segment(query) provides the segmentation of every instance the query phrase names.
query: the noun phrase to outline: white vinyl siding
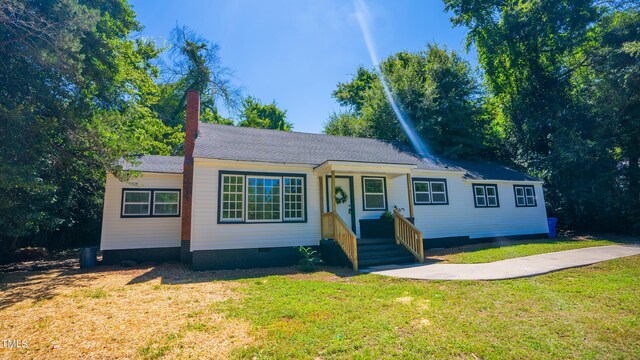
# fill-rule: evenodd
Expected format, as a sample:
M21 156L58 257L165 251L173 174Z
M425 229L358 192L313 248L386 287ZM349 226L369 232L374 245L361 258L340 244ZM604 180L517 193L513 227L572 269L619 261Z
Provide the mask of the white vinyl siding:
M122 216L146 216L150 214L151 191L126 190L123 192L122 211Z
M229 249L283 247L318 246L320 238L320 219L318 177L313 172L313 167L275 165L271 166L246 164L223 164L205 160L195 159L194 172L191 250L204 250ZM218 200L222 195L219 189L219 183L224 175L230 175L231 171L237 176L255 176L250 173L270 174L281 174L285 178L297 178L301 179L303 189L307 189L303 198L303 220L285 219L283 213L281 222L237 222L229 223L216 220L218 209Z
M364 210L382 210L386 209L386 203L385 182L384 178L374 177L362 177L363 184Z
M536 198L538 206L521 208L515 206L515 201L503 201L512 197L514 193L513 186L519 183L504 181L490 184L496 184L500 207L486 208L474 206L474 191L472 184L481 184L463 179L461 175L453 174L443 174L439 172L415 171L412 175L416 177L441 177L447 180L449 206L414 206L415 224L422 232L425 239L425 246L429 247L429 239L434 238L457 237L465 237L476 238L540 234L547 233L547 217L541 183L531 184L535 189ZM406 178L399 177L389 181L389 205L396 205L408 209L406 202L403 198L407 194L395 195L394 190L406 188Z
M143 173L140 177L133 178L130 183L121 182L111 174L107 174L102 219L102 231L100 245L101 250L131 249L180 247L181 218L178 214L169 216L164 215L152 216L147 215L126 217L122 216L124 191L132 191L134 187L146 192L154 188L159 189L171 189L182 190L182 174Z

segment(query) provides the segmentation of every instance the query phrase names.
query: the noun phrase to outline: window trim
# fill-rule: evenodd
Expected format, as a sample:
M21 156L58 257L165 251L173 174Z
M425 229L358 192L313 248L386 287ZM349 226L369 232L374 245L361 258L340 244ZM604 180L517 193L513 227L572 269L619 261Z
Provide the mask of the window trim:
M421 178L417 177L415 178L411 178L412 183L412 187L413 205L433 205L437 206L444 205L449 205L448 188L447 180L444 178ZM425 182L429 183L430 202L418 202L416 195L416 188L415 186L416 182L420 182L424 183ZM445 202L440 202L434 203L433 200L431 182L439 183L443 183L444 185Z
M181 217L181 189L177 188L122 188L121 197L121 205L120 218L158 218L177 217ZM124 214L125 196L125 192L137 192L135 191L145 192L149 192L150 196L149 205L149 213L145 215L128 215ZM155 195L155 191L164 192L178 192L178 214L160 214L154 215Z
M535 191L535 186L533 185L529 185L515 184L513 185L514 191L514 198L515 206L520 208L533 207L537 207L537 199ZM517 188L522 188L523 190L523 195L525 200L525 204L523 205L518 205L517 198ZM526 191L527 187L531 189L533 194L533 204L529 204L527 200L527 196Z
M474 201L475 208L499 208L500 204L498 188L497 184L472 184L472 193ZM495 188L496 200L496 205L488 205L488 198L486 189L490 187ZM484 188L484 193L485 205L478 205L477 201L476 188Z
M384 211L388 210L387 191L386 181L386 177L376 176L361 176L362 194L362 203L363 211ZM365 181L367 179L382 179L383 183L383 194L382 192L384 203L384 208L367 208L366 203ZM374 195L379 195L379 193L375 193Z
M216 218L217 224L221 224L225 225L230 224L276 224L307 223L308 219L307 204L307 174L301 173L256 172L248 171L240 171L220 170L218 173L218 181L217 214ZM247 183L247 176L259 176L280 178L281 182L280 203L281 219L278 221L269 220L265 221L255 220L247 221ZM244 180L243 187L243 217L242 221L235 220L231 221L222 220L221 206L222 190L222 179L224 175L234 175L243 176ZM284 177L303 178L303 220L284 220L284 207L282 206L284 199Z

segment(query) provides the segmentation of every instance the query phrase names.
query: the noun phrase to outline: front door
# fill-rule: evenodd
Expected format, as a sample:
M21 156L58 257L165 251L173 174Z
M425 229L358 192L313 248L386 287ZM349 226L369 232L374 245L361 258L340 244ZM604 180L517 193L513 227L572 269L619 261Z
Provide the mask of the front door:
M336 186L336 210L338 214L351 229L355 232L355 210L353 194L353 177L349 176L336 176L335 182ZM327 179L327 208L330 212L332 203L330 196L331 196L331 178L330 175Z

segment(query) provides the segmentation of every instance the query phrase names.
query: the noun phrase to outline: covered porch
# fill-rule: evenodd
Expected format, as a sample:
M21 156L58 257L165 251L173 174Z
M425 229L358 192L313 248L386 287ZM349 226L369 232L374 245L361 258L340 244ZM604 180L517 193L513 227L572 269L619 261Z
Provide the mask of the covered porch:
M423 262L424 256L422 231L413 225L414 214L411 170L417 167L412 164L369 163L360 162L328 161L314 168L314 174L318 176L321 217L321 238L334 240L357 271L360 266L378 265L403 260Z

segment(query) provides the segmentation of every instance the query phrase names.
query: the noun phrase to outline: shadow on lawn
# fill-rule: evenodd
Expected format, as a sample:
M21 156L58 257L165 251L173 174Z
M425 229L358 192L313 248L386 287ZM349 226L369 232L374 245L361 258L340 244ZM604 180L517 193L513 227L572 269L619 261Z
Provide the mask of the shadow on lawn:
M157 279L160 279L161 283L170 285L198 283L216 281L227 281L247 279L279 275L284 276L298 275L305 274L293 266L284 267L259 268L228 270L206 271L194 271L187 265L176 263L167 263L151 267L148 271L130 280L127 285L143 283ZM336 267L321 266L316 270L328 272L340 277L348 277L356 275L351 269Z
M51 299L57 295L61 289L78 288L86 287L99 276L98 274L76 269L60 269L56 270L34 271L23 271L0 275L0 311L15 304L27 300L31 300L35 303Z
M173 285L202 283L206 282L239 280L278 275L287 276L303 276L308 273L300 272L295 266L285 267L208 271L194 271L187 265L172 262L155 265L151 264L127 268L115 265L111 266L99 266L95 268L85 270L64 268L33 271L19 271L6 274L0 274L0 311L20 302L31 300L33 304L51 299L63 293L73 292L75 289L92 288L110 274L133 276L125 285L134 285L160 279L161 284ZM345 268L321 266L316 270L327 272L340 277L349 277L355 275L351 269Z

